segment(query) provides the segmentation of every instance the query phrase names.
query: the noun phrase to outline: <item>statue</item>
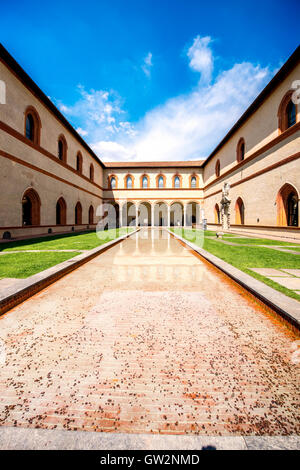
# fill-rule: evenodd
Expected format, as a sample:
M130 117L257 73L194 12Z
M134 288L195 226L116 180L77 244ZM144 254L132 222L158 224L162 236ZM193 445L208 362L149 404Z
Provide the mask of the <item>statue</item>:
M231 200L229 197L230 184L225 182L222 191L222 198L220 203L221 205L221 214L222 226L222 230L229 230L230 228L230 206Z

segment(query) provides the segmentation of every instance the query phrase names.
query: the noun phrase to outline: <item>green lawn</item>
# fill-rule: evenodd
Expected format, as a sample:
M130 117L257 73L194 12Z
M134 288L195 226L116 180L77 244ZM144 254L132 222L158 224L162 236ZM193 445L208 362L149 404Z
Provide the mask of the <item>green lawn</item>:
M0 279L5 278L26 278L37 273L69 259L79 254L76 252L68 253L64 252L48 253L15 253L0 256Z
M86 232L56 235L26 240L13 241L0 244L0 251L13 251L36 250L61 250L66 249L85 250L89 250L101 245L109 241L119 237L134 230L133 228L123 227L115 230L111 229L100 232L105 238L98 239L96 232Z
M76 233L37 238L25 240L12 241L0 244L0 251L9 253L11 251L20 251L20 253L15 253L0 255L0 278L26 278L30 276L78 255L79 251L69 252L47 252L42 250L62 250L66 249L83 250L89 250L128 233L135 229L125 227L115 230L108 230L101 232L102 237L99 239L95 232ZM24 250L41 250L41 253L25 253Z
M204 237L203 249L259 280L290 297L300 300L300 295L280 285L273 281L250 270L249 268L265 268L286 269L292 268L300 269L300 256L274 250L271 248L258 247L255 243L250 247L226 245L216 240L212 240ZM170 229L193 243L192 236L196 231L192 229L186 229L183 234L180 228ZM260 241L263 239L250 239ZM197 244L197 238L195 238L195 244Z

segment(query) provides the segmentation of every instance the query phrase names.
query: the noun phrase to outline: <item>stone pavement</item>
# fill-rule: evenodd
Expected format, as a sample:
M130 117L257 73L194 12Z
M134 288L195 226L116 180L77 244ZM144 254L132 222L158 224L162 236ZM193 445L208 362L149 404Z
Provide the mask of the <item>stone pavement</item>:
M288 269L280 268L282 269L264 268L249 268L253 271L281 285L282 286L287 288L298 293L300 290L300 269Z
M299 435L299 362L295 350L297 337L274 317L265 312L225 276L202 262L176 240L158 230L140 232L102 254L4 315L0 319L0 425L18 427L129 433L141 433L219 436Z

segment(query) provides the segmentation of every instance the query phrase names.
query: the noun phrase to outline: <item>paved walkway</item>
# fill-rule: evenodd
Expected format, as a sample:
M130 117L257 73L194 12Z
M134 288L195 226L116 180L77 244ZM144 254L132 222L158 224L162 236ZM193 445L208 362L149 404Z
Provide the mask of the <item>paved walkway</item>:
M161 239L163 231L140 232L81 267L0 318L0 425L95 431L142 433L226 435L286 435L299 434L299 362L295 352L295 335L270 315L266 314L225 277L203 263L174 238Z

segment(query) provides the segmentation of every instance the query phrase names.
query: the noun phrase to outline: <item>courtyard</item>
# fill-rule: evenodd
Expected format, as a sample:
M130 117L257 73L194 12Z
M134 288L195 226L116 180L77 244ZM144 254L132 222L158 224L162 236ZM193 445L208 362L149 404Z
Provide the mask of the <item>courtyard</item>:
M163 229L142 229L0 317L1 360L0 379L0 424L4 426L128 433L221 435L293 435L299 433L299 364L293 358L297 335L276 317L264 310L223 274L202 261Z

